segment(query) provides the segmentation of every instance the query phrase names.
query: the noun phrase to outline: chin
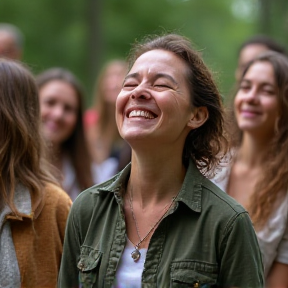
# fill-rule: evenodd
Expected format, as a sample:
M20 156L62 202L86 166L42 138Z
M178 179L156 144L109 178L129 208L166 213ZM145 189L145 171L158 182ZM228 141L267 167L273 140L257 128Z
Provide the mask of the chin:
M260 132L258 131L266 128L260 126L244 125L240 125L239 128L241 131L246 132Z
M134 131L136 132L125 133L121 134L121 137L132 146L137 145L141 145L141 146L145 143L146 146L147 144L147 142L152 142L152 137L153 138L150 133L146 133L140 132L141 133ZM154 140L153 140L154 143L156 141Z

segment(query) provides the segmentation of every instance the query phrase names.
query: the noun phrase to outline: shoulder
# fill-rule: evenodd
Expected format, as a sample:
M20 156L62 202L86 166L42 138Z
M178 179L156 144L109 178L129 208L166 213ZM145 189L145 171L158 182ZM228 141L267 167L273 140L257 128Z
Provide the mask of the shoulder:
M114 182L119 178L119 173L114 176L108 180L102 183L94 185L80 193L73 203L72 211L82 212L80 211L84 209L87 213L90 210L94 210L96 206L100 204L104 205L105 201L113 200L114 196L114 192L118 191L120 187L112 187Z
M227 209L235 212L238 213L246 212L246 210L234 199L225 192L217 185L210 180L206 178L203 182L203 196L204 200L206 199L210 201L214 200L214 204L221 205L219 206L224 207Z
M47 183L45 186L44 197L44 208L48 209L57 211L59 213L63 212L67 213L70 209L72 204L72 200L69 196L63 189L56 185L51 183Z
M255 230L254 229L253 224L247 211L234 199L228 195L217 186L213 183L210 180L206 179L203 184L202 203L203 204L202 211L204 214L209 213L210 215L209 219L214 222L214 227L218 227L221 231L220 243L225 247L229 241L234 241L237 237L239 245L237 249L241 246L241 242L244 246L247 241L251 243L256 247L258 247ZM244 238L250 237L250 241Z
M253 226L247 211L234 199L228 195L217 186L208 179L205 179L202 184L202 213L206 214L207 210L209 213L209 219L213 219L216 226L218 225L222 227L224 234L229 233L230 230L235 228L235 226L249 226L249 230Z

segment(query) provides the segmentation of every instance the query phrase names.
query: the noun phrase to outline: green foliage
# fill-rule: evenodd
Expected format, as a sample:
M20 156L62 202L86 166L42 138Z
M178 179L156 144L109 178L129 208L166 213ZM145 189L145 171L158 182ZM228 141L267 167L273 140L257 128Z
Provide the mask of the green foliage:
M68 68L78 76L85 86L87 93L87 105L91 104L91 95L97 73L105 62L112 58L126 58L133 41L142 39L145 35L166 32L177 32L190 38L198 49L202 51L204 60L214 72L225 100L234 82L234 72L237 62L237 50L242 41L262 29L256 14L250 13L249 19L239 9L237 17L232 11L232 5L237 4L246 5L246 13L249 6L250 1L234 0L147 0L143 1L119 0L72 0L68 1L42 0L19 1L15 0L0 0L0 22L6 22L14 24L22 30L26 39L23 61L28 63L36 74L45 69L55 66L60 66ZM282 39L287 31L287 22L283 22L284 16L283 7L287 7L286 0L275 0L269 26L269 35L275 35L277 39ZM274 17L277 13L283 17ZM251 1L256 5L258 0Z

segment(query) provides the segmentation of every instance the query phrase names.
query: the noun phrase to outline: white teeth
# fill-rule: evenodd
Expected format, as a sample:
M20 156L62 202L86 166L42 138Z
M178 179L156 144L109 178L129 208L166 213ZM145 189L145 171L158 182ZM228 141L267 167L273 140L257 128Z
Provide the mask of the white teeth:
M129 118L134 117L144 117L150 119L151 119L155 118L152 113L148 112L149 111L134 110L129 113Z

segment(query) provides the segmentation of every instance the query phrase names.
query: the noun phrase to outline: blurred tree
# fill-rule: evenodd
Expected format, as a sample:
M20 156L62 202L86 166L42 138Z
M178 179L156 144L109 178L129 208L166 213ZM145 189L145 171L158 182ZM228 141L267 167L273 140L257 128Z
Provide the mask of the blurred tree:
M147 34L161 33L165 31L180 33L192 39L198 49L202 51L205 61L215 72L223 95L228 97L234 80L234 71L237 61L237 50L242 41L256 33L263 32L275 37L288 45L286 36L288 28L287 0L223 0L219 1L209 0L204 1L196 0L148 0L144 1L118 0L72 0L68 1L46 0L31 0L27 1L9 0L0 0L0 22L6 22L15 24L21 29L26 37L26 42L24 52L24 62L28 63L36 73L53 66L61 66L69 69L77 75L84 84L87 94L87 105L91 103L91 97L94 84L98 71L107 60L118 57L123 58L127 56L131 43Z
M97 73L97 69L101 64L101 55L103 55L102 34L101 24L102 20L101 16L103 11L103 0L87 0L86 10L87 16L87 20L88 42L87 53L86 62L87 60L88 83L93 83L95 76Z
M272 36L280 42L288 47L288 37L285 36L288 34L288 0L276 0L272 1L268 0L259 0L260 11L259 24L259 32Z

